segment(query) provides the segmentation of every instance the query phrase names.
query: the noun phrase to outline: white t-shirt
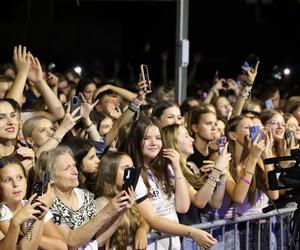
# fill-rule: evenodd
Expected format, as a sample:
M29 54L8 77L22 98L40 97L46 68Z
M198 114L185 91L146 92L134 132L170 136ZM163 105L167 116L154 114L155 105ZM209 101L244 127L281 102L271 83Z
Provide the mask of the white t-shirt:
M155 211L158 215L169 219L173 221L178 222L178 216L177 218L175 199L175 194L173 193L169 199L168 196L163 190L163 186L162 183L159 183L158 180L149 168L147 171L147 178L150 186L150 190L149 197L152 203L153 207ZM157 241L157 249L165 249L180 250L180 241L179 237L171 237L170 239L168 238ZM137 198L137 200L145 196L148 192L146 187L142 180L139 180L137 186L135 190ZM172 182L175 186L175 176L172 168L169 165L169 176ZM155 249L155 244L154 242L148 245L147 249ZM170 247L171 244L171 249Z
M1 213L0 212L1 216L0 221L7 221L12 219L13 217L13 215L10 209L4 204L3 203L3 207ZM51 212L49 211L48 211L45 216L44 223L46 224L53 216ZM27 203L27 200L23 200L21 202L23 208Z

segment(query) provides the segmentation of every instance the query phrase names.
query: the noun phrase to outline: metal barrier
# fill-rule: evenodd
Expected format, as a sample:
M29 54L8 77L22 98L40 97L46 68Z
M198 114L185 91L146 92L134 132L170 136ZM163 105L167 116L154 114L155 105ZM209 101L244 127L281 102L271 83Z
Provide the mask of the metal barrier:
M273 242L271 238L272 229L272 225L271 220L276 218L279 225L280 234L279 241L280 244L277 244L277 249L285 250L291 248L288 248L288 243L292 240L289 235L284 240L284 228L283 215L288 221L286 222L288 226L290 221L292 213L297 209L294 207L290 207L288 208L283 208L269 212L265 214L261 213L255 213L251 215L241 216L236 218L232 220L216 220L212 222L209 222L191 225L193 227L209 231L212 233L214 229L222 229L222 238L224 241L225 231L225 227L231 224L234 228L234 245L237 250L235 242L238 240L236 237L238 230L238 225L242 223L246 223L245 228L246 226L246 239L245 246L240 246L240 249L249 249L249 228L251 223L256 221L258 226L257 236L258 242L257 249L268 250L261 247L261 226L262 224L266 225L268 219L268 223L269 229L268 228L269 238L269 248L267 249L272 249L271 246ZM152 233L148 235L148 240L155 241L155 249L157 249L157 241L166 238L170 238L170 235L163 234L157 233ZM225 244L224 245L223 249L226 249Z

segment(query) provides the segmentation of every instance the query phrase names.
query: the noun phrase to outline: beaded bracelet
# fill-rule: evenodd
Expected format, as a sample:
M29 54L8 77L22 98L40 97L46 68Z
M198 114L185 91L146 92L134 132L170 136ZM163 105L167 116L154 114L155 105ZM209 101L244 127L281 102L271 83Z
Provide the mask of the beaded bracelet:
M240 92L239 95L244 98L247 99L251 91L252 87L251 85L243 85L241 89L240 88Z
M138 113L140 111L140 107L142 103L141 101L136 98L133 98L128 107L130 111L135 112L133 113Z
M246 184L251 185L251 181L246 178L243 176L240 177Z
M213 177L210 175L208 175L208 178L216 183L217 183L221 180L219 179L217 179Z
M207 184L214 188L216 188L217 184L215 183L213 184L207 181L206 182Z

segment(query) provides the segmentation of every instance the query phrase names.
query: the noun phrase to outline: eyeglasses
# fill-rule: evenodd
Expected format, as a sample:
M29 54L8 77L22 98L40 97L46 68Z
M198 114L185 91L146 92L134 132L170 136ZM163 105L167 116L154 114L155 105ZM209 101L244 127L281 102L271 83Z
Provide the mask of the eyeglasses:
M286 124L283 122L275 121L271 121L267 123L269 125L274 126L278 125L276 126L286 127Z

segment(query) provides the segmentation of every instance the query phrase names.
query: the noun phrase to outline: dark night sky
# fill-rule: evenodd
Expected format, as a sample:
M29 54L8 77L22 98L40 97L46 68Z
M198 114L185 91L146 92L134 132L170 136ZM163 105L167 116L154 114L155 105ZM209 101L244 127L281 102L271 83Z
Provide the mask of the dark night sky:
M148 63L153 77L158 79L160 74L160 53L164 50L168 50L170 59L169 68L173 75L174 62L176 11L176 3L171 1L95 1L80 0L80 6L76 6L76 1L52 0L12 0L6 2L2 7L4 12L0 18L2 30L2 38L0 44L1 62L10 61L13 46L20 43L28 46L31 51L44 61L49 62L53 61L57 64L58 70L62 70L77 63L90 65L94 60L101 60L104 64L109 77L114 59L119 59L125 73L128 60L137 68L140 63ZM216 68L225 76L231 76L235 74L243 60L252 51L261 57L261 69L267 76L274 64L293 67L295 73L299 64L299 48L298 26L300 19L300 5L296 1L279 1L273 0L271 4L248 4L244 1L190 0L189 34L190 46L190 59L192 63L194 54L200 52L202 56L198 79L209 79ZM151 48L145 53L145 47Z

